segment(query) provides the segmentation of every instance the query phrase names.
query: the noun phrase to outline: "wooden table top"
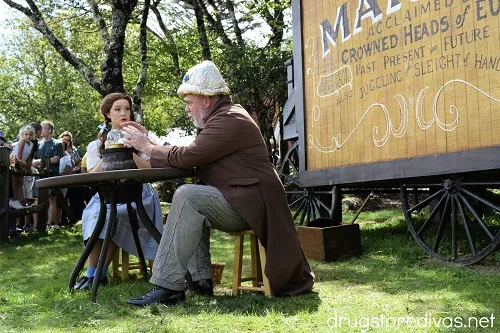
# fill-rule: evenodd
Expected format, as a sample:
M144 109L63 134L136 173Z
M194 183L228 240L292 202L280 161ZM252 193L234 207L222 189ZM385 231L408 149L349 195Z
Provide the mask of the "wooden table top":
M193 177L195 174L194 169L160 168L152 168L148 169L133 169L106 171L102 172L86 173L51 177L37 180L36 185L38 189L49 188L60 188L86 186L96 186L100 184L118 182L135 181L143 183L181 178Z

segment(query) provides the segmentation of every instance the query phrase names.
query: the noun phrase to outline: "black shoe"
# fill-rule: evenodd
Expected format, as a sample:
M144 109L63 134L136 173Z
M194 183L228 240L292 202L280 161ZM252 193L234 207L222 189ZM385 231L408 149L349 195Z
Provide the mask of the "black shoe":
M14 228L16 229L9 229L9 236L12 237L16 237L22 234L23 230L24 229L18 228Z
M157 286L156 286L145 295L127 300L127 303L132 305L139 306L145 306L154 304L159 303L168 305L172 305L184 300L185 300L185 292L181 291L171 290Z
M190 287L189 289L195 293L201 295L209 296L213 296L213 284L212 279L201 279L203 280L193 281L190 283Z
M93 279L93 277L91 278L84 276L83 276L76 282L73 288L75 290L80 290L82 286L86 286L91 284L91 279Z
M75 284L74 286L74 290L90 290L92 286L93 280L94 282L94 277L88 277L84 276L78 280ZM106 285L108 282L107 277L105 277L99 281L99 284L102 285Z

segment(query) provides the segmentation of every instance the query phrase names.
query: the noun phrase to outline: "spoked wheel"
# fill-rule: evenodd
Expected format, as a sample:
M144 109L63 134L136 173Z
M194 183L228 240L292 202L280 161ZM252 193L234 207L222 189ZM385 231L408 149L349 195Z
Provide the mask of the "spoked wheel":
M285 155L280 166L279 173L284 187L287 194L289 206L292 212L293 218L296 224L301 225L306 225L311 221L320 217L329 218L332 212L331 201L332 191L324 188L316 187L309 187L305 188L300 186L298 179L300 170L299 167L299 146L297 141L290 148Z
M496 250L500 243L500 200L499 181L480 181L468 180L460 176L451 176L439 181L425 184L405 184L401 187L402 201L405 217L412 235L421 247L430 255L443 261L447 261L459 264L471 264L481 260Z

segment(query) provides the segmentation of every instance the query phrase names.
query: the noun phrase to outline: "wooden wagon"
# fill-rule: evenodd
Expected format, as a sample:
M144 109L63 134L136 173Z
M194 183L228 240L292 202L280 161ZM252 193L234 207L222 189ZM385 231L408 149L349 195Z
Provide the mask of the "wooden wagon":
M500 241L500 101L500 2L479 0L386 1L374 0L292 0L294 49L293 62L289 63L289 97L283 112L283 139L288 140L290 148L282 158L283 178L291 197L290 204L300 225L323 215L341 219L340 195L345 188L399 188L404 213L410 232L421 247L429 254L442 260L466 264L479 261L497 249ZM299 187L293 191L290 184Z

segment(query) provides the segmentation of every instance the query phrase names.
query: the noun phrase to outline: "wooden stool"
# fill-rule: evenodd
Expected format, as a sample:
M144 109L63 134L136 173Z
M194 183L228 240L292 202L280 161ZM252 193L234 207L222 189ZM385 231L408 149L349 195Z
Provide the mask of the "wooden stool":
M130 262L129 253L120 248L119 247L115 253L112 263L113 265L113 278L119 277L123 280L129 279L129 270L141 270L141 266L139 260ZM148 260L148 272L150 276L152 271L153 260Z
M233 281L232 292L233 296L239 295L241 290L245 290L263 292L267 296L271 296L271 291L269 281L265 275L266 255L266 251L252 230L243 230L243 231L229 233L235 236L235 248L233 270ZM243 246L245 235L250 236L251 254L252 275L249 277L242 277ZM247 281L252 281L252 286L242 286L241 283Z

